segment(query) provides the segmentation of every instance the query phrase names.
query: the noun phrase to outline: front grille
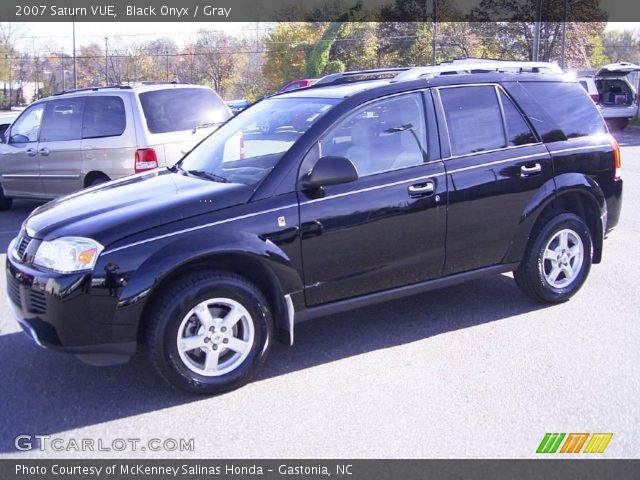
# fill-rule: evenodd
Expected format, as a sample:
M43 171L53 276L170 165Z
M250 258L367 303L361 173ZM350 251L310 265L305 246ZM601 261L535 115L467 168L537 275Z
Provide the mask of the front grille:
M16 245L16 250L18 258L23 259L26 251L32 239L25 234L24 234L19 237L17 242Z
M7 287L9 299L20 308L22 308L22 301L20 291L20 286L17 280L12 277L8 277L8 283Z
M29 290L29 304L28 308L29 312L37 314L42 314L46 313L46 299L44 293L32 290Z

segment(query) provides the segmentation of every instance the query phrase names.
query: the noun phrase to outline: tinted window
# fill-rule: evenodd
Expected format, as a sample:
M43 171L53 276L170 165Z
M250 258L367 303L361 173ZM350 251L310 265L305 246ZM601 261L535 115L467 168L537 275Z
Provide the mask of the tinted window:
M510 99L506 96L504 92L500 91L500 98L502 105L507 131L507 137L509 142L509 146L515 146L535 143L537 140L527 123L521 114Z
M60 99L48 101L45 111L40 136L40 142L55 141L62 141L77 140L81 138L82 122L84 103L84 98L70 98L68 99Z
M522 85L527 89L531 96L537 100L541 107L545 109L567 138L572 138L605 133L606 129L603 119L594 103L583 89L576 83L552 82L523 82Z
M95 97L91 96L86 98L85 109L83 121L82 134L82 138L97 138L115 136L119 136L124 132L126 124L125 110L123 100L119 97L113 96Z
M12 125L10 133L12 142L19 143L34 142L38 141L38 136L45 104L41 103L27 109Z
M321 156L333 155L346 157L353 162L360 177L385 171L417 165L425 162L427 158L425 120L424 120L422 99L420 94L410 94L374 102L360 108L339 123L321 142Z
M440 89L440 94L445 112L451 145L452 155L456 156L496 149L505 147L505 136L500 109L494 86L471 86Z
M190 130L202 125L221 123L227 120L230 115L225 104L216 93L209 89L201 88L168 88L168 89L145 92L139 95L148 128L151 133L164 133L168 132Z

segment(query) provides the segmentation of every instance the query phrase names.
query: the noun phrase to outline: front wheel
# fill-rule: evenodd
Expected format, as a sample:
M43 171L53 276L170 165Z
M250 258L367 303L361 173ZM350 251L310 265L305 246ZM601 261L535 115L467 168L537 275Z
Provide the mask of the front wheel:
M152 307L148 319L147 337L151 362L162 377L172 385L188 392L199 394L214 394L238 388L248 382L263 364L269 349L273 333L271 314L265 297L255 286L238 276L220 272L199 272L181 278L164 291Z
M515 280L520 289L527 295L537 301L551 303L558 303L566 301L580 289L587 277L591 267L592 251L592 242L589 229L581 218L571 213L561 213L551 218L538 231L529 244L524 257L519 267L514 273Z

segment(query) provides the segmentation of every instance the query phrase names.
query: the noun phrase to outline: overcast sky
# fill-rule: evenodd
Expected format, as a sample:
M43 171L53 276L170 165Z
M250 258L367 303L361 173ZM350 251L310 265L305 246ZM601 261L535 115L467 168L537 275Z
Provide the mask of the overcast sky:
M105 36L109 37L110 41L115 44L120 40L125 42L131 40L135 41L150 40L160 37L170 37L180 46L190 42L195 39L197 31L201 29L206 29L223 31L232 35L254 38L257 30L261 35L268 28L267 24L231 22L185 22L181 23L123 22L101 23L79 22L75 25L77 47L94 42L103 45ZM72 22L57 22L45 23L23 23L23 32L24 38L21 47L27 50L57 50L62 47L66 52L72 52ZM640 22L610 22L607 26L608 30L636 29L640 27Z

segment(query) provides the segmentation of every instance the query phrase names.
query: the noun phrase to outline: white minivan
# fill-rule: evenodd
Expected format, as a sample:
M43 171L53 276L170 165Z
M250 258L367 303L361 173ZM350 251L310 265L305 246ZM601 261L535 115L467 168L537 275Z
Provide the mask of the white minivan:
M597 70L595 74L595 83L599 96L599 101L598 105L602 114L611 130L621 130L625 128L630 120L638 115L638 105L637 82L638 76L636 72L640 72L640 66L626 62L606 65Z

